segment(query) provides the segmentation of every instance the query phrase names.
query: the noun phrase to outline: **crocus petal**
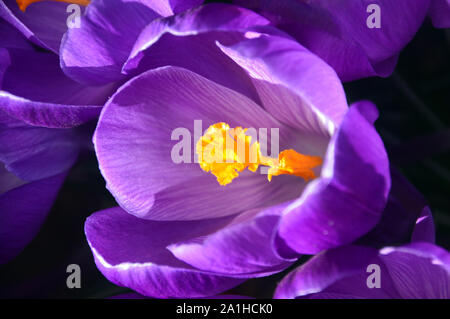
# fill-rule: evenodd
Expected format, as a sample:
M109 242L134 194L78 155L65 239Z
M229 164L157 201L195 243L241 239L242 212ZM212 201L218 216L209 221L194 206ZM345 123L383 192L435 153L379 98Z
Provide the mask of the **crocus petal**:
M245 73L216 46L216 41L223 43L234 43L241 40L249 27L266 25L270 22L254 13L245 9L223 4L209 4L177 16L156 20L147 26L140 35L135 44L128 60L124 66L123 73L132 74L144 70L169 65L186 68L220 84L243 94L257 102L255 90Z
M79 82L93 85L97 85L119 80L125 77L121 73L122 66L128 57L136 39L145 26L156 18L169 16L199 5L201 0L176 1L142 0L135 1L125 0L97 0L90 4L81 20L81 28L71 28L64 37L61 47L61 64L65 73Z
M159 14L160 16L165 17L182 12L200 5L204 0L152 0L148 1L144 1L146 5Z
M0 102L1 110L9 115L21 120L27 124L51 128L69 128L77 126L97 118L99 116L102 107L97 105L87 105L83 106L77 105L63 105L59 104L38 102L22 98L4 91L0 91Z
M0 17L0 47L5 48L33 49L32 45L16 28L5 20Z
M66 77L60 69L58 57L51 53L19 49L8 49L6 60L8 64L4 71L0 94L0 108L6 113L31 125L46 127L61 128L74 127L94 119L98 117L102 106L114 88L110 85L95 88L84 86Z
M140 0L136 1L124 0L98 0L93 2L88 6L84 15L81 19L81 27L68 30L63 39L60 52L62 68L67 75L79 82L91 85L98 85L120 80L124 77L120 73L123 64L126 60L140 31L150 22L159 16L149 5L157 2Z
M256 209L241 214L228 226L201 240L195 240L192 242L181 242L168 247L171 252L179 259L197 268L218 273L227 274L245 277L257 277L269 275L280 271L288 267L295 260L290 260L284 259L277 255L273 249L273 242L281 213L288 203L284 203L264 210Z
M42 47L58 53L62 36L67 29L67 20L70 14L67 10L68 3L46 1L35 3L27 8L26 12L21 12L15 0L5 0L0 3L0 17L4 19L10 23L32 42Z
M8 115L0 110L0 160L5 164L6 168L20 178L26 181L34 181L50 177L68 170L73 164L77 158L80 147L80 138L76 130L72 129L53 129L31 126Z
M113 208L105 211L98 212L87 219L85 227L86 235L98 268L113 283L130 288L145 296L161 298L198 297L215 295L241 283L242 279L232 278L199 270L192 267L174 257L166 247L177 242L204 236L222 227L228 222L230 218L197 221L171 222L151 221L137 218L118 208Z
M111 98L104 108L95 133L94 142L100 167L109 189L123 208L140 217L159 220L196 219L228 215L272 203L277 199L291 199L300 193L305 182L297 178L284 180L280 178L268 183L265 176L260 174L244 175L226 187L220 186L213 175L203 172L195 161L191 150L205 129L215 122L226 122L232 127L242 126L248 128L277 128L281 125L259 106L245 96L221 86L190 71L174 67L165 67L143 73L126 84ZM188 149L183 151L189 152L188 163L175 163L171 155L175 139L180 137L172 135L177 128L187 131ZM281 148L289 139L290 129L281 129L280 134ZM194 120L202 120L202 127L192 141ZM231 203L228 198L235 198Z
M346 246L322 253L312 259L286 276L279 285L275 294L275 298L398 298L412 299L419 298L448 298L450 291L450 254L443 249L428 243L417 243L398 247L387 247L379 251L368 247ZM379 266L379 276L381 283L379 288L369 288L369 276L374 273L374 268L368 267Z
M66 77L60 69L58 57L51 53L16 49L9 49L9 56L10 64L5 73L2 89L18 96L32 100L42 102L81 105L87 105L104 104L108 96L111 92L111 86L97 87L96 88L84 86Z
M2 84L4 74L10 63L9 59L9 55L8 50L0 47L0 89Z
M23 249L34 237L38 232L46 217L64 179L66 174L62 173L54 176L21 185L1 194L1 187L5 180L0 173L0 264L7 262L19 254Z
M450 28L450 0L431 0L431 2L429 12L434 27L439 28Z
M357 241L358 244L381 248L381 247L394 244L405 244L410 242L412 233L417 231L417 238L433 243L434 229L431 213L428 208L426 201L422 195L397 169L391 167L391 180L392 184L389 195L387 204L382 214L381 219L374 229Z
M290 273L281 281L276 290L275 294L275 298L280 299L303 298L307 297L318 298L362 298L368 291L372 292L374 298L382 298L395 297L395 288L394 295L386 294L385 290L367 288L366 281L367 275L366 270L368 265L373 264L380 265L385 273L386 268L377 255L377 250L369 247L347 246L343 246L338 248L320 253L307 262ZM390 282L388 275L381 277L382 281L381 285L388 287L391 294L393 288ZM345 282L351 287L351 291L346 291L345 286ZM342 284L339 286L335 283ZM340 288L344 285L344 289Z
M219 45L225 53L248 72L263 104L265 109L280 121L296 128L301 131L306 131L317 135L330 136L334 131L335 124L339 124L348 108L344 91L341 83L333 69L316 56L292 40L276 36L269 36L262 35L240 42L233 46L227 47Z
M413 243L413 244L394 248L390 247L385 248L380 251L381 258L387 266L394 285L396 286L401 298L408 299L442 298L446 299L450 298L450 254L444 249L429 243Z
M331 1L327 0L307 1L285 0L276 1L264 0L255 0L251 1L235 0L234 2L253 9L270 19L277 27L285 31L297 39L300 43L323 59L334 68L343 81L349 81L369 76L388 76L394 69L399 52L414 36L426 16L430 0L421 0L415 1L412 7L410 0L401 0L393 2L389 0L381 0L374 2L380 9L380 28L369 28L367 20L372 19L373 8L369 7L370 2L359 0L351 0Z
M352 242L373 228L378 222L385 207L390 187L390 177L388 159L382 142L373 125L373 121L376 114L376 107L369 102L358 102L350 108L341 125L330 142L320 178L309 183L299 199L286 209L280 224L279 235L287 244L291 248L299 253L313 254L329 248Z

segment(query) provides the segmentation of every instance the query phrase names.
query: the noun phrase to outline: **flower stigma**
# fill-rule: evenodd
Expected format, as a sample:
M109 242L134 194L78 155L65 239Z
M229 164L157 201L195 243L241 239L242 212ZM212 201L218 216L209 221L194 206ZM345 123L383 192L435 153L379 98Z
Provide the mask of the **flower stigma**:
M249 171L254 172L258 169L259 165L269 166L268 175L269 183L273 177L284 174L292 175L300 177L307 181L317 177L312 169L322 164L322 157L301 154L291 149L285 150L280 153L277 158L268 157L261 154L260 145L258 141L252 142L252 136L246 135L247 129L241 127L231 128L227 123L221 122L210 126L196 144L196 152L198 156L201 169L212 174L216 177L219 184L224 186L232 182L234 178L238 177L240 172L248 168Z
M18 5L20 10L24 12L29 5L34 3L43 1L45 0L16 0L16 2ZM89 5L90 1L91 0L49 0L52 1L63 2L68 3L81 5L85 6Z

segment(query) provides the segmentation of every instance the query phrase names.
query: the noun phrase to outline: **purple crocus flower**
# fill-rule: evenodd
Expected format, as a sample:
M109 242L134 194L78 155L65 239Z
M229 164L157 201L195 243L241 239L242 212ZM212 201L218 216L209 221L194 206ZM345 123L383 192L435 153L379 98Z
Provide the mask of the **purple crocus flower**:
M95 213L86 222L85 231L98 268L111 282L131 288L143 295L155 297L195 297L217 295L249 278L265 276L285 269L302 253L312 253L351 242L366 233L376 225L385 206L390 186L389 166L383 143L372 125L378 113L370 102L360 102L348 108L342 86L335 72L322 60L276 30L265 27L267 20L245 9L226 5L208 5L179 15L154 21L144 28L125 61L121 57L113 67L77 68L73 75L90 82L104 69L106 75L99 75L100 82L147 69L122 86L104 107L94 137L97 158L108 188L121 206ZM214 123L224 122L233 127L280 128L280 149L293 149L304 154L321 157L324 162L317 179L307 182L297 176L274 176L270 184L265 175L243 172L227 186L220 186L213 175L204 172L197 163L174 163L170 155L175 142L171 139L173 131L178 128L193 129L194 120L202 120L204 130Z
M275 294L275 298L351 298L390 299L443 298L447 300L450 296L450 254L444 249L434 244L434 227L429 209L426 207L418 220L412 236L412 243L396 247L385 247L379 250L365 246L344 246L319 254L286 276L279 284Z
M426 16L431 0L417 0L413 2L406 0L399 0L395 1L385 0L372 1L366 0L316 0L312 1L290 0L273 1L269 0L235 0L234 3L250 8L268 18L275 25L289 34L314 53L318 55L332 66L344 82L370 76L389 76L395 68L399 53L413 37L421 25ZM435 23L442 25L449 22L448 7L448 0L435 0L433 4L431 15L436 18Z

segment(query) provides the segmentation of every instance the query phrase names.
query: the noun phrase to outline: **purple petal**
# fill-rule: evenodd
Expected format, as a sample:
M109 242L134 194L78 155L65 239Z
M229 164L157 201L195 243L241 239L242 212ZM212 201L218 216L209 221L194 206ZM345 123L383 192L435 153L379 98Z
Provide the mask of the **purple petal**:
M430 8L429 11L429 15L435 28L450 28L450 0L431 0Z
M44 221L51 207L66 174L64 173L40 180L20 185L2 193L2 189L8 181L5 174L1 173L5 169L0 166L0 265L12 259L19 254L28 243L35 237Z
M66 12L68 4L64 3L53 2L47 1L35 3L29 6L25 12L20 11L18 6L15 0L5 0L0 3L0 17L12 24L16 28L27 38L32 42L42 47L58 53L62 36L67 29L66 21L70 14Z
M216 44L217 40L223 43L234 43L242 39L245 31L252 26L259 26L268 24L267 20L245 9L223 4L210 4L183 14L155 21L147 26L140 35L122 71L128 74L132 74L144 70L169 65L183 67L225 86L243 94L257 102L258 98L254 88L247 76L236 64L220 51Z
M158 2L140 0L136 1L122 0L99 0L91 3L87 8L85 14L81 19L81 27L68 30L62 42L60 51L62 68L67 75L79 82L91 85L98 85L116 81L123 78L120 71L129 54L138 35L145 26L160 15L153 10L152 5Z
M266 112L251 100L238 93L221 86L187 70L173 67L165 67L144 73L124 85L105 107L98 124L94 138L97 156L102 173L109 189L123 208L140 217L159 220L194 219L209 218L235 214L249 209L271 205L294 198L300 194L305 184L300 178L279 178L268 184L266 175L248 173L242 176L226 187L220 186L213 175L203 172L194 160L194 152L190 152L189 163L174 163L170 153L176 142L171 137L175 129L184 128L189 132L189 152L209 125L222 121L228 123L231 127L276 128L280 127L280 145L285 145L291 133L290 129L284 128ZM202 120L202 127L198 133L194 132L194 120ZM194 135L195 142L190 136Z
M9 59L9 55L8 50L5 49L0 47L0 89L2 84L4 74L10 63Z
M181 12L201 4L202 0L139 0L135 1L125 0L99 0L90 4L81 20L81 28L73 28L68 31L63 40L61 47L61 64L65 73L81 83L97 85L117 81L126 77L120 72L130 53L136 40L143 29L153 20L157 18L170 16L175 13Z
M4 72L0 95L0 105L3 111L14 117L32 125L59 128L64 128L76 126L97 118L105 101L114 88L110 85L102 87L86 87L66 77L60 69L58 57L52 53L42 52L37 52L33 50L9 49L6 58L8 62Z
M5 20L0 17L0 47L5 48L33 49L32 45L16 28Z
M392 186L390 191L387 205L383 212L381 220L376 227L358 241L358 244L381 247L394 243L399 244L405 244L411 242L411 235L417 228L418 236L426 241L434 242L432 239L434 232L434 228L431 215L427 217L424 214L422 219L421 215L429 212L426 201L419 191L397 170L391 167L391 174Z
M85 232L99 270L113 283L130 288L145 296L161 298L198 297L215 295L241 283L242 279L232 278L196 269L175 258L166 247L172 244L207 235L224 226L231 218L225 218L197 221L172 222L152 221L137 218L118 208L113 208L105 211L97 212L86 220Z
M3 91L0 91L0 104L4 112L28 124L42 127L55 128L69 128L74 127L95 119L99 116L102 107L94 105L69 105L37 102L32 100L25 99Z
M149 7L160 15L160 16L165 17L185 11L200 5L202 4L203 0L149 0L144 1L145 5Z
M264 210L255 209L241 214L226 227L207 237L189 242L179 242L168 247L171 252L179 259L197 268L207 271L244 277L255 277L266 276L280 271L288 267L294 260L286 260L277 255L273 248L273 242L280 216L287 203Z
M235 45L230 47L219 45L226 54L247 71L258 92L265 109L280 121L301 130L329 137L333 133L335 124L339 124L348 108L344 91L341 83L335 72L326 63L294 41L276 36L259 35L258 37L242 41Z
M53 129L31 126L23 122L9 116L0 110L0 159L5 165L7 169L23 180L28 181L34 181L50 177L68 170L72 166L76 159L80 148L81 140L78 131L71 129Z
M418 243L399 247L387 247L378 252L371 247L345 246L319 254L284 278L278 287L275 294L275 298L393 298L449 298L450 288L450 254L441 248L427 243ZM379 265L381 284L379 288L369 288L367 284L368 277L374 272L367 267L371 265Z
M278 27L291 35L307 48L323 59L334 68L343 81L349 81L373 75L384 76L391 74L395 66L398 54L401 50L413 37L422 23L426 15L430 0L417 0L412 7L409 0L400 0L393 2L389 0L380 0L373 3L380 7L380 28L368 28L367 22L374 10L368 7L372 3L365 1L346 0L336 1L323 0L309 1L283 0L278 1L260 0L247 1L235 0L234 2L253 9L267 17Z
M369 274L366 273L367 266L371 264L378 264L384 273L387 269L377 255L377 250L368 247L348 246L344 246L318 254L306 263L290 273L281 281L276 290L275 297L280 299L301 298L361 298L371 292L374 298L382 298L395 297L395 295L386 294L385 290L367 288L366 279ZM388 276L381 276L382 281L381 285L393 289Z
M349 243L371 230L378 222L385 207L390 187L390 178L388 158L381 139L375 130L372 122L375 106L369 102L358 102L350 108L341 125L330 143L322 170L322 176L308 184L301 197L287 209L280 223L279 235L289 247L300 253L307 254L313 254L326 249Z
M446 299L450 298L450 254L440 247L427 243L414 243L410 245L392 248L390 247L380 250L380 257L387 266L394 285L399 293L401 298L408 299L426 299L431 298Z

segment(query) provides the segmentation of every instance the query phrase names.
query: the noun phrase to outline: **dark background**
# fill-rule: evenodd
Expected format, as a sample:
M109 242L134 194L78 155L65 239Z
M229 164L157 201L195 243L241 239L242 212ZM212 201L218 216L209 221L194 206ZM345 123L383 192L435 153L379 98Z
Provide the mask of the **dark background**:
M428 201L436 221L437 243L450 250L450 151L450 58L450 30L434 29L428 19L412 41L402 52L395 72L390 78L372 78L351 82L344 85L350 103L362 99L367 99L375 102L381 114L376 124L378 130L384 141L392 163L403 172ZM0 298L104 298L130 290L116 286L106 280L96 267L84 235L84 221L92 212L117 205L107 190L93 153L81 154L79 161L70 172L44 225L36 238L20 255L8 264L0 266ZM270 298L277 283L289 270L270 277L250 280L230 292L239 294ZM68 289L66 285L66 267L70 264L77 264L81 266L82 289Z

